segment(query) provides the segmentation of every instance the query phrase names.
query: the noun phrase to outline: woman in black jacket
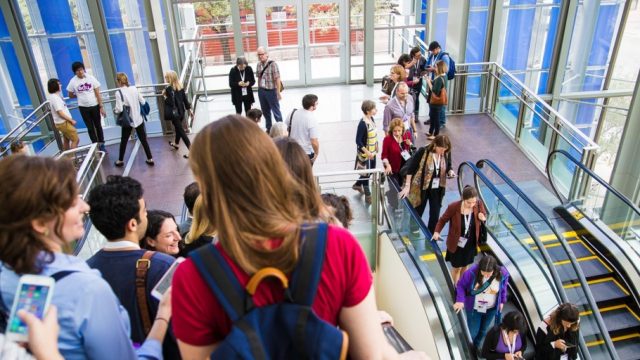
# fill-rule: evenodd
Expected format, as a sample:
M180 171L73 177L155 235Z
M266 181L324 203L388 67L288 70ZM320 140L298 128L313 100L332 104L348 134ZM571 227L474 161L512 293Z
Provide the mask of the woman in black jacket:
M186 112L188 112L193 119L194 114L191 109L191 105L181 84L175 71L169 70L164 75L165 81L169 84L163 93L165 99L164 112L164 119L172 122L175 129L175 141L168 144L176 150L179 148L180 139L182 139L189 150L191 142L190 141L182 125L182 121ZM188 153L182 156L188 158Z
M488 331L483 344L481 356L486 359L498 359L513 360L522 359L527 346L526 323L523 315L518 311L513 311L506 314L503 319L501 324L495 326Z
M252 87L255 83L255 77L252 68L248 65L247 60L243 57L239 57L236 62L236 66L232 67L229 73L229 86L231 89L231 98L236 110L236 114L240 115L242 112L242 106L244 103L245 116L255 101L254 99Z
M536 360L561 360L565 354L567 359L572 360L577 359L577 346L579 334L579 312L576 306L570 303L564 303L559 305L553 313L541 323L536 332Z

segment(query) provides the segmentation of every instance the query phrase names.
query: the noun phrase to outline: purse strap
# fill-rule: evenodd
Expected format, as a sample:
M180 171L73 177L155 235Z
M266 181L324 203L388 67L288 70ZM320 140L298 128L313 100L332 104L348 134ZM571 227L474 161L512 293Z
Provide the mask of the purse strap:
M151 327L151 323L146 286L147 274L151 264L151 259L154 254L154 251L145 251L141 258L136 261L136 280L135 280L138 308L142 322L145 337L150 331Z

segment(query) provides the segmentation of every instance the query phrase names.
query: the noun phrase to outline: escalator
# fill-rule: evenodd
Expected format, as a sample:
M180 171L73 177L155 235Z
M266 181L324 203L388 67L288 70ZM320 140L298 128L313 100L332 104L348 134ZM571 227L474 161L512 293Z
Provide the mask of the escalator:
M560 217L553 216L553 210L559 210L560 202L542 186L535 188L525 184L526 193L503 173L495 164L488 160L481 160L477 164L486 177L492 181L535 229L542 242L542 247L549 255L562 283L562 287L570 302L575 303L581 311L581 334L593 358L606 358L637 359L640 355L638 306L633 295L633 289L624 275L620 273L618 264L603 252L596 239L583 228L576 231L576 226ZM529 240L531 250L535 252L541 251L541 246ZM608 356L602 352L602 348L609 346L615 350ZM588 287L579 288L586 283Z

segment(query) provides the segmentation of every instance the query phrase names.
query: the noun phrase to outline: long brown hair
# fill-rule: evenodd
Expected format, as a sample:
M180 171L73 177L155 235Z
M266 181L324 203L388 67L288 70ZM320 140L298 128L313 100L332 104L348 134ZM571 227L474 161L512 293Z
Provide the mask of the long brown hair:
M310 217L304 220L316 220L320 217L324 216L328 221L329 212L324 205L320 196L320 193L313 175L311 164L308 156L299 144L293 139L286 137L282 137L274 140L276 147L284 160L286 165L293 176L305 190L305 194L298 201L306 211L305 211Z
M51 158L16 155L0 160L0 178L4 179L0 190L0 222L0 260L18 274L37 274L41 272L43 264L53 262L53 255L51 251L46 245L42 234L35 231L31 222L35 220L48 221L55 220L54 233L59 239L63 239L62 232L64 213L73 205L78 193L75 176L76 172L71 162L67 159L57 160ZM44 261L39 261L40 255L45 252Z
M562 332L564 333L564 328L562 324L562 320L573 323L569 330L574 332L578 330L579 326L579 312L576 306L570 303L564 303L559 305L556 309L550 316L549 322L549 326L553 334L557 335Z
M429 152L433 152L435 149L435 147L441 147L446 149L444 153L449 153L451 150L451 143L449 137L446 135L441 135L443 134L436 136L432 142L428 145L427 144L426 150Z
M291 175L271 138L252 122L244 117L229 115L211 123L201 130L193 142L190 163L201 190L206 215L211 219L212 225L217 231L221 246L242 269L250 275L267 266L275 267L288 274L298 261L300 226L304 219L310 216L298 202L305 194L304 190ZM281 246L269 250L268 239L282 239Z

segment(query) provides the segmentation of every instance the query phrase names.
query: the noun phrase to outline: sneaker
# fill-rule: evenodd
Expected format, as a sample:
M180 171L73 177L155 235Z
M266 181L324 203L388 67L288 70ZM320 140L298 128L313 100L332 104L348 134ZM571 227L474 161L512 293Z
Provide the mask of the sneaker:
M353 185L352 188L353 190L357 191L361 194L364 194L364 190L362 186L360 185Z
M429 135L428 137L427 135L427 140L434 140L435 138L435 136L433 135Z
M152 159L148 159L145 161L147 165L152 166L156 165L155 164L154 160Z
M124 162L119 160L117 161L115 161L114 165L117 167L122 167L124 166Z
M100 151L107 153L105 152L107 152L106 147L104 143L101 143L98 147Z
M446 127L445 124L441 124L440 127L440 129L444 129Z
M426 120L422 123L425 125L430 125L430 120Z
M189 154L185 154L184 153L183 158L188 159L189 158Z
M169 145L175 150L179 149L179 146L174 143L170 141L169 140Z

